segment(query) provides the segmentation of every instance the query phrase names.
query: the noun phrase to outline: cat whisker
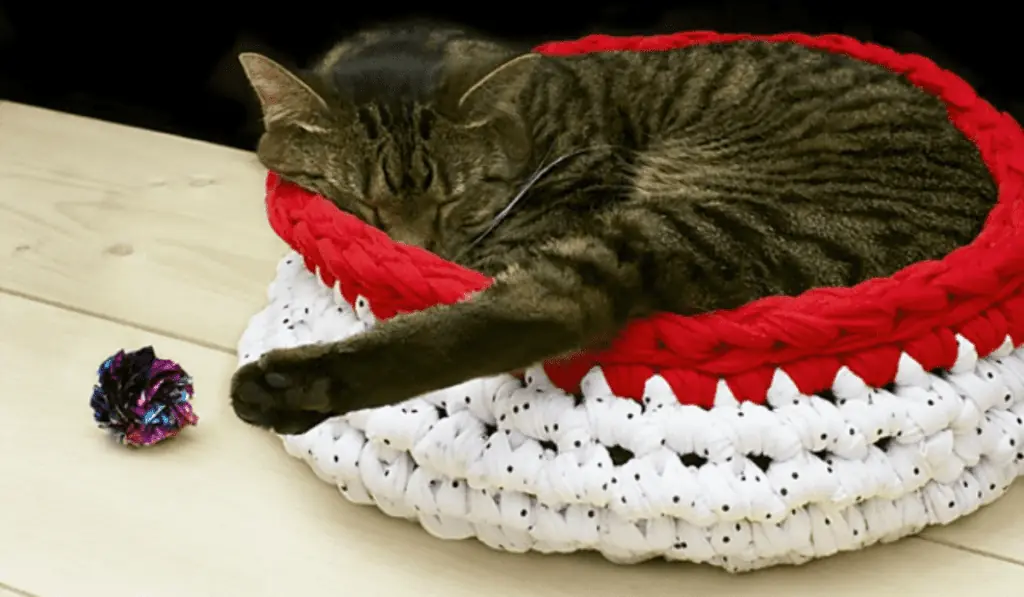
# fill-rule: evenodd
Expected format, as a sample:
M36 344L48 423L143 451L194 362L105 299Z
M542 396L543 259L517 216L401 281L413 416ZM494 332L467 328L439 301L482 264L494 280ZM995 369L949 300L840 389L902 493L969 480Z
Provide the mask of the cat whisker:
M549 162L543 164L529 177L516 194L509 202L492 220L488 227L463 249L456 258L456 261L474 248L500 225L523 199L532 187L555 168L566 160L581 154L601 148L594 146L580 149L560 156Z

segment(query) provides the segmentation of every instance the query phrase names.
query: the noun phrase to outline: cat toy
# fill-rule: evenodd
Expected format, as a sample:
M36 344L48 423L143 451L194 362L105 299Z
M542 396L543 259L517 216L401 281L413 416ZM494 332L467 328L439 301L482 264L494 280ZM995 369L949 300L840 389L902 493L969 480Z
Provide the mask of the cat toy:
M190 401L193 395L192 378L174 361L157 358L153 348L148 346L132 352L121 350L104 361L98 369L98 381L95 385L90 403L98 426L109 431L120 444L136 447L149 446L173 437L186 427L198 424L198 416L194 413Z

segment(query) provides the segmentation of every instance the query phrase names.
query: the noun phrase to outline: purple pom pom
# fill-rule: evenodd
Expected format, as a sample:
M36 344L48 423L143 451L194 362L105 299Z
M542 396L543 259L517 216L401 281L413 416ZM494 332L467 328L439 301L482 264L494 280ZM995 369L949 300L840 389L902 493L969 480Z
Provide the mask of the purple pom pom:
M148 446L177 435L186 426L198 424L198 417L194 414L190 401L193 394L192 379L182 368L172 361L157 358L151 346L127 354L123 349L105 361L98 369L99 380L94 388L90 404L99 428L108 429L120 443L133 446Z

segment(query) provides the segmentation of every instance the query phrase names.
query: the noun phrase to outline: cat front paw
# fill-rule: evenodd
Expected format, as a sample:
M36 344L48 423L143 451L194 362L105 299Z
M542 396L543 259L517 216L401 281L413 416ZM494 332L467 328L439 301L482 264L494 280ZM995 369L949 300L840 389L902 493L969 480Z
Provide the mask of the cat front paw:
M236 371L232 379L230 394L232 407L239 418L252 425L271 430L279 434L292 435L304 433L331 416L333 383L328 373L329 369L316 357L297 349L270 351L257 361L244 365Z

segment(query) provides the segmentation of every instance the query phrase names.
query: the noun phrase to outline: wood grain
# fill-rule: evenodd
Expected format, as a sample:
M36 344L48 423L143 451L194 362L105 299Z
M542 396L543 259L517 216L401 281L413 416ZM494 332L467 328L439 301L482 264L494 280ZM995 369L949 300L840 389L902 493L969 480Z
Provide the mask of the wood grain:
M1020 514L1024 509L1024 483L1018 480L1005 496L975 513L944 527L933 527L923 532L922 537L949 545L962 546L978 552L1024 563L1024 522Z
M228 410L225 394L236 361L230 353L249 316L261 308L278 256L286 250L266 225L262 202L262 171L250 153L14 104L0 103L0 292L0 312L0 488L0 597L21 591L36 597L139 597L229 595L467 595L619 596L631 593L715 595L763 595L766 587L784 595L936 595L975 591L981 578L989 595L1018 594L1023 575L1024 545L1023 492L1018 485L1007 497L971 517L916 538L806 565L735 578L705 567L658 563L632 567L616 567L591 554L557 557L495 553L474 542L440 542L410 523L388 519L374 510L350 505L300 463L289 458L275 438L239 423ZM159 353L182 361L196 378L201 426L168 444L140 452L113 446L91 423L87 404L96 366L112 351L154 343Z
M0 584L0 597L38 597L29 593L25 592Z
M247 315L258 309L278 257L287 249L267 226L263 204L263 171L252 154L199 142L10 103L0 105L0 288L228 348L234 347Z
M477 597L481 594L618 597L640 590L649 595L677 594L681 585L692 595L764 595L765 585L780 595L817 597L826 586L831 596L957 594L975 589L981 577L989 594L1012 595L1024 581L1024 568L917 539L828 559L798 568L776 568L761 574L732 577L712 568L662 563L624 567L611 565L591 554L557 557L497 553L475 542L440 542L410 523L389 519L371 509L346 504L333 488L316 479L303 464L284 455L277 439L235 421L222 397L235 360L231 357L202 347L0 293L0 307L7 333L0 336L0 359L7 371L0 381L4 405L0 428L4 458L0 486L5 508L0 508L0 581L41 597L191 597L321 595ZM188 364L196 382L200 426L171 441L148 450L130 450L113 444L90 423L87 402L95 367L116 347L147 344Z

